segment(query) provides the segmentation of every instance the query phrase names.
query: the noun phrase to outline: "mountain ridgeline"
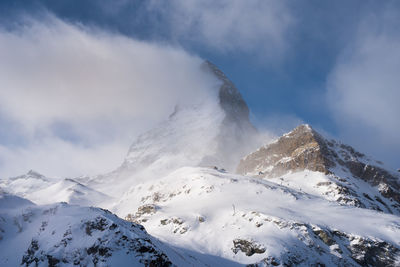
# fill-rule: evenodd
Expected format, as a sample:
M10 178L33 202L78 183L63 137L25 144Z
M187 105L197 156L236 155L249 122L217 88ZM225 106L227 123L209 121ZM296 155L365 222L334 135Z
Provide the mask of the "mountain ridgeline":
M400 266L400 175L342 142L326 138L307 125L301 125L272 142L265 143L249 119L249 109L238 89L214 64L207 61L198 67L216 81L211 96L189 105L178 105L165 121L139 136L130 148L124 162L114 171L101 175L62 179L48 178L33 171L21 176L0 180L0 266L238 266Z

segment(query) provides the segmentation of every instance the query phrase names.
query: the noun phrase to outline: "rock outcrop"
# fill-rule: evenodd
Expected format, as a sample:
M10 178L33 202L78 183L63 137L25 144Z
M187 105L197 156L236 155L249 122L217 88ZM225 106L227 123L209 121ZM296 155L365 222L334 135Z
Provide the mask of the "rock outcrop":
M245 175L249 175L261 178L275 178L290 173L307 170L311 171L320 172L337 178L328 185L335 183L340 190L336 193L344 196L340 200L344 202L351 202L357 206L363 206L361 198L366 198L366 200L383 203L387 210L392 213L388 206L392 206L392 208L399 210L400 206L400 182L398 174L389 171L383 168L381 162L372 160L365 155L357 151L349 145L346 145L334 140L329 140L325 138L308 125L300 125L292 131L284 135L274 142L264 146L242 159L237 168L237 173ZM349 186L350 180L355 178L366 182L373 187L379 188L380 196L375 196L373 200L366 192L357 199L349 198L350 195L356 196L360 190ZM382 201L382 197L389 201L387 202ZM379 210L383 208L375 208Z
M289 133L284 135L275 142L261 148L242 159L237 168L237 173L244 174L257 174L261 177L272 177L279 176L289 171L294 171L307 169L326 173L330 172L330 168L335 167L335 163L332 159L332 154L323 138L308 125L301 125Z

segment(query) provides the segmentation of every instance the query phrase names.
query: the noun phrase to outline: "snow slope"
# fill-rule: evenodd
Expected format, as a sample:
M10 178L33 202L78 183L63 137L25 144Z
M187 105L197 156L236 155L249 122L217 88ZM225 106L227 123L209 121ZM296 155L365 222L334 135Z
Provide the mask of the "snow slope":
M23 197L29 197L29 195L37 191L45 188L59 180L56 179L51 179L44 176L32 170L31 170L26 174L20 176L3 179L0 179L0 187L1 187L11 193Z
M5 267L22 265L29 266L124 266L129 263L129 266L207 266L211 264L230 266L229 261L212 257L206 257L208 263L196 258L196 253L189 253L172 247L163 243L148 234L141 225L125 221L105 210L97 208L89 208L70 205L63 203L42 206L38 206L20 198L2 193L0 197L0 252L0 265ZM5 205L14 209L4 209Z
M112 198L106 194L102 193L80 183L73 179L67 178L64 179L48 178L38 173L31 170L27 174L16 177L0 180L0 187L2 190L20 197L28 199L37 204L50 204L58 202L66 202L72 204L84 206L103 206L102 203L106 204L112 201Z
M143 224L148 231L165 242L203 253L211 254L245 264L249 264L258 262L284 264L301 264L305 266L319 263L327 266L344 265L350 266L372 262L367 254L369 246L376 250L382 249L382 253L387 249L392 258L386 257L385 263L393 266L400 262L400 222L398 216L347 206L342 206L333 201L328 201L317 193L306 192L265 180L235 175L211 168L182 168L158 180L137 185L128 191L114 209L117 214L133 221Z
M218 127L223 119L223 113L216 102L205 103L195 107L185 108L181 108L164 123L140 136L137 141L133 144L122 166L108 174L90 177L88 181L82 180L81 183L87 183L90 187L104 192L106 191L114 197L118 197L128 188L133 184L147 180L156 179L162 175L184 166L207 165L206 158L211 157L216 151L216 143L215 139L218 135Z
M107 203L113 200L112 198L105 194L90 188L72 179L66 178L49 186L49 187L39 190L35 192L30 195L29 199L35 203L40 204L49 204L59 202L66 202L70 204L85 206L91 206L95 205L99 206L103 206L102 203Z

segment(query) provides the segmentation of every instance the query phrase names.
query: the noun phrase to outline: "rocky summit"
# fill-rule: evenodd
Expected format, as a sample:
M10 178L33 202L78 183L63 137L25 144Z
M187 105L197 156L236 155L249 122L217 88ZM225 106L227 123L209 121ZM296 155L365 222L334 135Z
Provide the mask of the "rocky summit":
M241 160L237 168L237 173L244 174L257 174L261 177L275 177L291 171L307 170L329 173L329 169L335 166L335 162L333 161L332 154L323 138L308 125L301 125L289 133L284 135L276 141L268 145L262 147L255 152L250 154Z
M326 139L309 125L301 125L273 142L260 148L256 151L248 155L241 160L237 168L237 173L245 175L250 175L261 178L277 178L286 174L300 172L306 170L324 173L330 177L337 177L335 183L347 182L346 186L341 186L343 193L355 196L360 189L355 188L351 189L351 182L355 179L364 181L373 187L377 188L380 194L374 201L384 203L385 209L391 212L395 210L399 211L400 205L400 184L399 175L392 171L385 170L382 162L371 159L365 155L357 151L352 147L332 139ZM364 192L362 195L368 200L373 200ZM382 200L382 198L387 200L387 203ZM357 202L360 206L362 202Z

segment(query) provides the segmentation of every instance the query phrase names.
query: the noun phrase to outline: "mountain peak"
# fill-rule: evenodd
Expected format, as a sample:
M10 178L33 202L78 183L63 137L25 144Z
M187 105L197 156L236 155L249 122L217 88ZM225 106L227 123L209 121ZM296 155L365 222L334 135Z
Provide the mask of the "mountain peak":
M314 132L314 129L308 124L302 124L300 125L295 128L290 132L289 131L289 135L291 133L297 132L301 133Z
M29 170L26 174L14 177L9 178L10 181L13 181L21 179L34 179L38 180L49 181L49 178L33 170Z
M95 188L100 190L104 187L110 188L109 183L118 183L118 187L111 195L118 196L120 190L142 181L154 179L185 166L217 166L233 172L238 160L259 145L257 131L250 121L248 107L241 94L235 86L222 71L209 61L205 61L200 67L208 74L215 77L218 83L214 83L212 89L218 94L212 94L213 98L208 98L195 104L175 106L173 113L164 121L152 129L140 135L131 146L123 163L119 168L108 174L89 178Z
M281 137L290 138L300 138L306 136L314 137L315 139L315 136L320 136L320 134L316 131L308 124L302 124L298 126L291 131L287 133L286 133Z
M35 177L41 177L41 178L45 176L33 170L29 170L27 173L28 176Z
M329 173L329 168L334 167L335 163L330 158L330 153L322 136L315 131L308 124L304 124L297 127L293 130L285 134L274 142L257 150L257 151L250 154L240 161L237 172L241 174L257 173L262 176L278 176L283 174L290 170L294 171L306 169L320 172Z
M242 159L237 168L237 172L244 175L250 175L262 178L272 178L281 177L290 173L304 171L308 171L319 172L331 175L349 183L350 180L355 179L361 180L378 189L382 197L396 201L399 208L400 204L400 184L398 174L384 169L381 162L372 160L367 157L350 146L332 139L328 140L314 130L308 125L300 125L290 132L284 135L274 142L264 146Z
M203 63L202 68L207 71L211 72L216 78L222 82L222 83L219 89L219 103L221 107L231 119L241 120L243 119L248 120L249 114L249 109L240 92L229 78L214 64L207 60Z

